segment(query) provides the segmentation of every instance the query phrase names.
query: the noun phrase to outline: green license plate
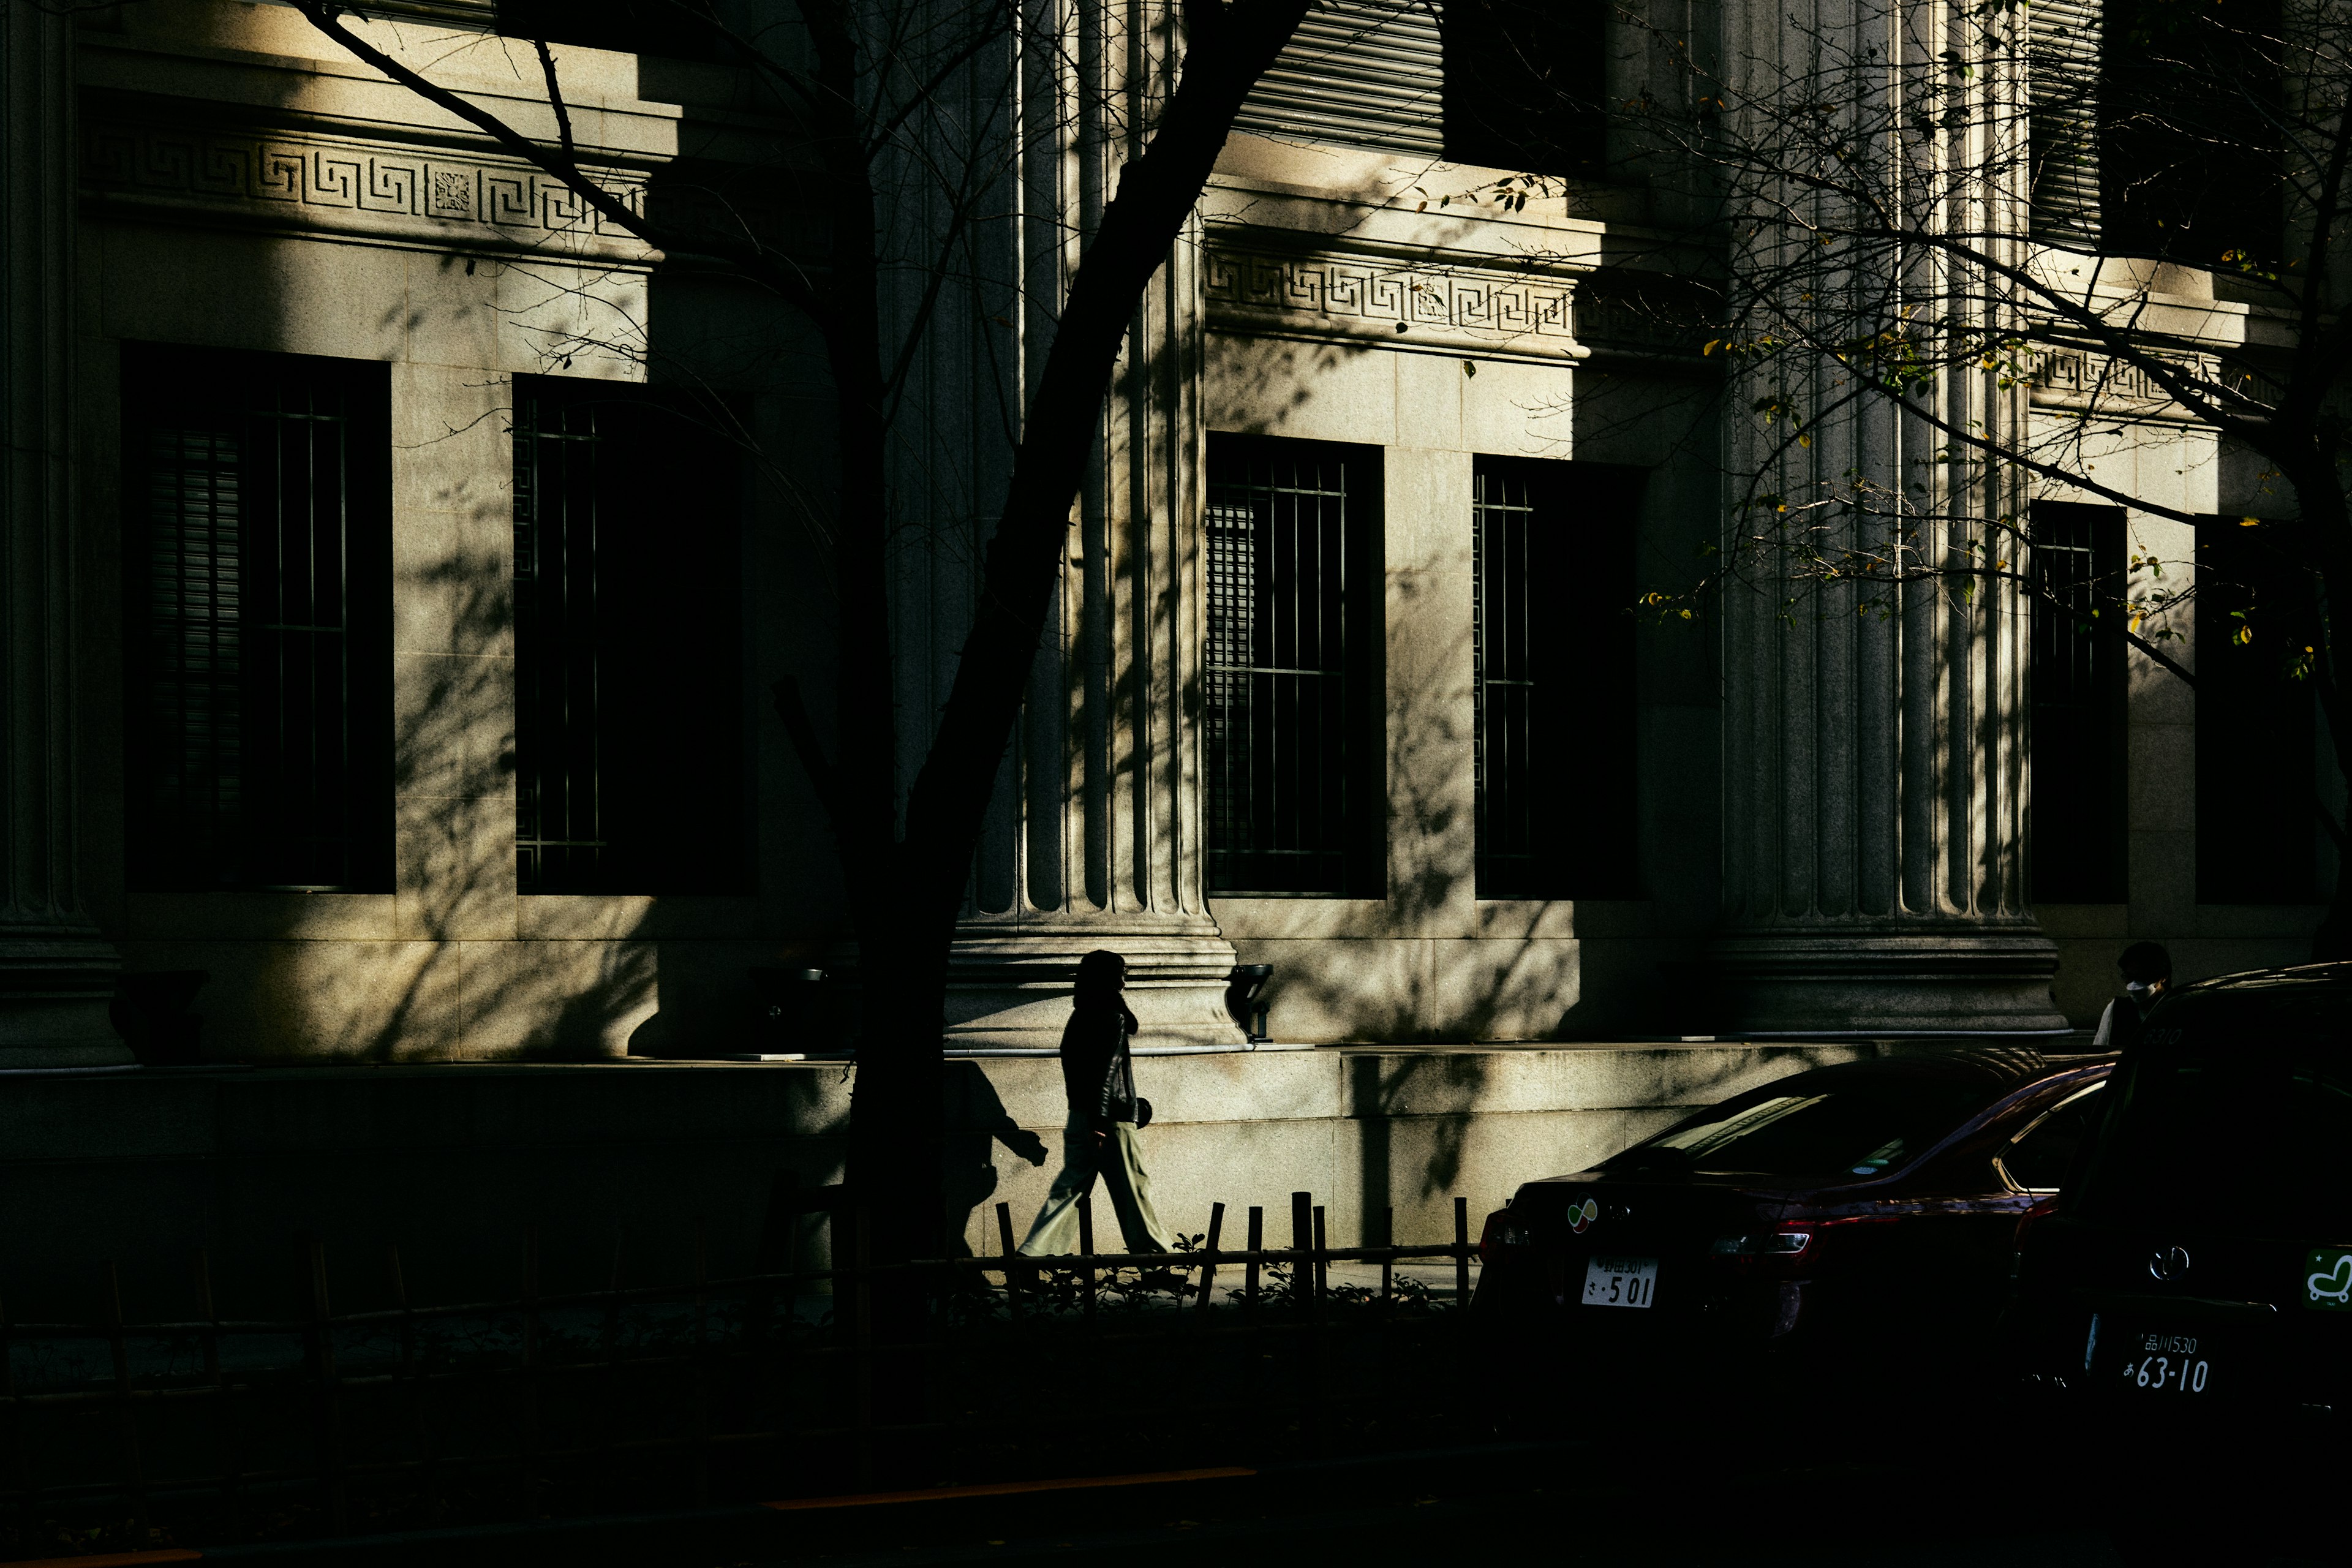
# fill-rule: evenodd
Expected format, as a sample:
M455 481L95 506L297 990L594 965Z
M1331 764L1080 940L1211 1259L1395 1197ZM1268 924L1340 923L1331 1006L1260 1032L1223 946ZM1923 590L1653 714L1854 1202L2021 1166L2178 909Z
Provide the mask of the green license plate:
M2304 1305L2313 1310L2329 1311L2352 1311L2352 1250L2336 1247L2318 1247L2307 1252L2304 1270Z

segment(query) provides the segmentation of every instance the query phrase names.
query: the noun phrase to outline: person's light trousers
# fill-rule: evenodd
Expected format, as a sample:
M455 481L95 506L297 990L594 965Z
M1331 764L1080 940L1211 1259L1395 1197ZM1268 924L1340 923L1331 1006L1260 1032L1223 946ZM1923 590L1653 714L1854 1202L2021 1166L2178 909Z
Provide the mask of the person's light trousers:
M1073 1118L1065 1133L1065 1160L1045 1201L1018 1250L1026 1257L1076 1252L1078 1237L1077 1201L1093 1188L1098 1174L1108 1192L1128 1253L1168 1251L1168 1242L1152 1209L1148 1175L1140 1160L1138 1130L1131 1122L1114 1122L1099 1147L1092 1136L1096 1124L1088 1118ZM1097 1235L1097 1250L1108 1250Z

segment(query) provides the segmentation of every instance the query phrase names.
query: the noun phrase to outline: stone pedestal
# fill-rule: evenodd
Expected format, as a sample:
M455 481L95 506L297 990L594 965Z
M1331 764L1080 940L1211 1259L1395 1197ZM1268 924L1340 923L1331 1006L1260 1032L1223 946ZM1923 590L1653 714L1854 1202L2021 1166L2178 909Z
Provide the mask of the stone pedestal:
M26 5L0 12L0 258L7 328L0 350L0 416L6 431L0 455L0 1068L120 1066L132 1059L110 1026L106 1011L121 960L83 911L77 882L75 699L76 536L70 447L75 91L70 8Z

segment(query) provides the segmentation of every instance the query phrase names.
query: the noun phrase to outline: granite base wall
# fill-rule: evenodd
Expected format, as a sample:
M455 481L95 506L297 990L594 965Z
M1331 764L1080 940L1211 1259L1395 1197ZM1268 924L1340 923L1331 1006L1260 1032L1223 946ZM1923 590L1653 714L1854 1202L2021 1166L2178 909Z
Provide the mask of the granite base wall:
M813 1186L839 1181L855 1068L842 1064L615 1062L208 1069L0 1079L0 1289L16 1321L88 1318L102 1261L116 1263L133 1319L187 1317L193 1254L205 1248L225 1315L292 1314L308 1291L296 1238L326 1242L337 1309L388 1304L388 1249L397 1246L413 1300L480 1300L520 1290L526 1226L537 1228L544 1292L598 1287L614 1277L641 1284L686 1279L699 1228L714 1276L750 1268L779 1173ZM1265 1205L1278 1235L1295 1189L1327 1205L1334 1240L1371 1240L1390 1207L1401 1239L1444 1239L1455 1194L1468 1198L1474 1225L1526 1178L1584 1167L1696 1106L1804 1067L1891 1048L1864 1045L1642 1044L1521 1047L1324 1047L1141 1058L1138 1078L1157 1115L1144 1140L1162 1220L1189 1234L1205 1230L1211 1204ZM1057 1062L1049 1057L959 1058L949 1066L950 1209L976 1250L996 1252L992 1205L1003 1199L1025 1227L1058 1164L1065 1112ZM820 1221L803 1221L802 1258L814 1267L825 1253Z

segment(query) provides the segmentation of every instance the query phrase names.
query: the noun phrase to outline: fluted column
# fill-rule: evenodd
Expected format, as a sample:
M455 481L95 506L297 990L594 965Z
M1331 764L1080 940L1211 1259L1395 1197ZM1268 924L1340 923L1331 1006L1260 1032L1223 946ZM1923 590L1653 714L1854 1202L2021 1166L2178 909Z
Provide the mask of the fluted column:
M0 190L0 267L5 267L5 500L0 501L0 786L5 793L0 866L6 900L0 911L0 1068L120 1065L131 1059L108 1024L107 1006L121 960L83 910L78 881L76 745L74 719L75 529L70 448L73 231L75 214L73 36L68 8L11 3L0 16L0 138L5 138L5 173Z
M1770 476L1759 489L1801 503L1802 548L1779 539L1769 509L1736 512L1733 548L1748 547L1748 580L1727 590L1724 608L1724 918L1714 949L1728 1027L1755 1032L2063 1029L2049 987L2056 958L2024 901L2028 613L2013 574L1979 569L2010 555L1997 520L2023 514L2022 476L1976 458L1943 431L1981 429L1998 438L2023 428L2026 391L1970 356L1915 395L1916 413L1846 392L1854 371L1824 356L1813 363L1811 385L1784 361L1760 374L1817 417L1802 447L1735 413L1727 415L1726 464L1736 508L1757 474ZM1817 37L1895 38L1893 54L1854 47L1850 59L1886 62L1890 94L1945 46L1937 31L1960 20L1939 5L1817 2L1804 17L1762 3L1732 8L1726 51L1790 83L1820 67ZM1890 171L1882 188L1977 235L2022 222L2022 208L1997 189L1969 189L1952 172L1984 166L1989 149L1969 144ZM1902 285L1921 301L1921 319L1999 309L1996 293L1915 247ZM1905 583L1807 575L1805 563L1849 550L1929 571ZM1809 290L1884 289L1886 278L1823 273L1801 275ZM1810 234L1756 229L1745 239L1759 250L1816 244ZM1988 68L1975 92L2015 93L2022 85ZM1726 407L1744 412L1767 387L1734 386ZM1992 112L1972 134L1999 135L2009 117ZM1790 258L1759 254L1761 276Z
M947 1008L952 1047L1052 1047L1066 1017L1070 976L1085 951L1113 948L1129 960L1129 1000L1150 1044L1241 1044L1221 998L1235 956L1208 910L1202 841L1202 785L1193 740L1205 636L1202 502L1205 433L1199 392L1203 309L1195 232L1177 244L1140 304L1103 411L1097 462L1072 517L1061 577L1019 729L1000 774L951 962ZM898 489L930 520L920 548L901 552L901 714L936 711L970 622L976 565L1001 499L1027 391L1035 384L1068 282L1125 161L1140 152L1155 102L1173 87L1178 43L1170 5L1030 0L1004 58L971 74L975 96L1009 87L1017 102L943 123L942 136L976 124L1006 128L989 165L1002 172L961 255L965 285L943 300L908 404L921 423L898 432Z

